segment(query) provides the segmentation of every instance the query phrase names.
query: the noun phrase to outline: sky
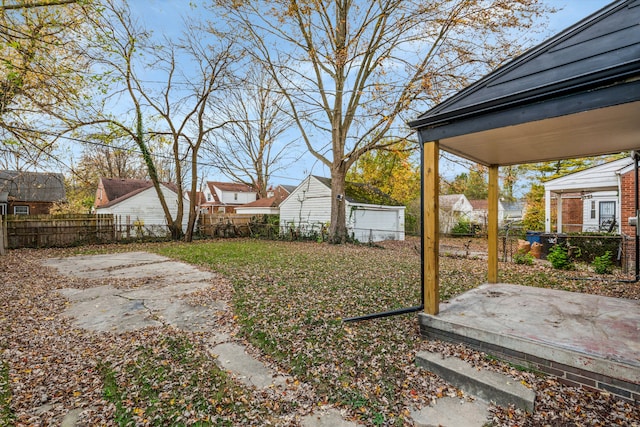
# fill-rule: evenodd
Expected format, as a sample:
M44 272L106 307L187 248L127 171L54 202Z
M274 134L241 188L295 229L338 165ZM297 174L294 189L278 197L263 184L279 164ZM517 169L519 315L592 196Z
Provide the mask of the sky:
M190 13L194 11L185 10L186 0L133 0L130 4L133 12L157 35L161 34L170 36L179 34L184 12ZM547 30L537 37L538 43L560 32L594 13L611 2L610 0L547 0L547 4L556 8L558 12L550 16ZM296 185L309 174L324 176L329 176L329 170L310 154L306 154L299 160L290 165L284 170L277 172L270 182L273 185L281 184ZM465 171L458 166L452 165L440 165L441 173L450 174L449 178ZM209 171L208 180L217 181L229 181L225 177L214 171Z

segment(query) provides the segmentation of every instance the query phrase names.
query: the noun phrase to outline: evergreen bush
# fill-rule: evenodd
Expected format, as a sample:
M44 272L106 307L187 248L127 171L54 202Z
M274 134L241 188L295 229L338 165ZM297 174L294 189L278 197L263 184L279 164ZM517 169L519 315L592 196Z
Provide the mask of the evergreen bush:
M593 263L594 271L598 274L608 274L612 272L613 268L613 262L611 258L611 251L606 251L603 255L595 257Z
M566 247L563 245L554 245L547 256L547 259L555 269L568 270L573 269L573 264L570 259L568 255Z

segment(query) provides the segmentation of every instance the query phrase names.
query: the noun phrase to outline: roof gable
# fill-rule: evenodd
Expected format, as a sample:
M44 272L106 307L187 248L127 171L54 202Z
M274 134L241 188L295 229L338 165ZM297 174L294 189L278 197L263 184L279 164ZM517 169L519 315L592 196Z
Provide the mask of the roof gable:
M106 189L108 185L112 193L110 193L118 196L112 200L109 196L108 198L109 202L96 207L99 208L108 208L120 203L150 189L155 191L152 181L135 179L109 179L101 178L104 186L105 180L109 181L105 187L105 192L109 194ZM178 188L175 183L161 183L161 185L174 193L178 194ZM188 196L183 194L183 199L188 200ZM124 193L128 189L131 191Z
M206 183L210 186L210 188L212 193L214 193L214 187L221 191L232 192L257 192L253 188L245 184L238 183L234 183L216 182L210 181Z
M417 118L409 125L418 129L421 142L440 141L441 148L486 165L506 165L575 157L581 157L625 151L636 148L638 127L636 118L640 112L640 0L617 0L585 19L516 58Z
M64 185L64 178L62 174L58 173L28 172L22 171L0 171L0 193L4 193L4 197L10 200L29 202L58 202L66 200L66 193Z
M107 178L101 177L100 179L107 199L111 202L135 191L145 189L153 186L153 183L149 180L117 178Z
M631 157L627 157L599 165L573 173L548 181L544 184L545 190L552 191L594 191L600 189L613 189L618 187L618 173L633 163Z

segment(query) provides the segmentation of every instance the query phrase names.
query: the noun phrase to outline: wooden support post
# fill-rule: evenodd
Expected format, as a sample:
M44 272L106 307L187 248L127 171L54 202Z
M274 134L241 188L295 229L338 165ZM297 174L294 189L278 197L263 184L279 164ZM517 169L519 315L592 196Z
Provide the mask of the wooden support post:
M423 169L423 181L422 185L423 207L422 218L423 222L422 239L422 254L424 310L427 314L436 315L439 311L439 167L439 142L435 141L423 144L423 157L422 161Z
M488 195L488 283L498 283L498 199L499 195L498 182L498 165L490 165L489 170Z

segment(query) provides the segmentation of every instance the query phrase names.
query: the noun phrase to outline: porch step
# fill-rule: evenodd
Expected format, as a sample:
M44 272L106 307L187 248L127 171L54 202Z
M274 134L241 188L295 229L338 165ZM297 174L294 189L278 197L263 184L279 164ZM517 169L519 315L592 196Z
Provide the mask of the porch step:
M535 392L508 376L490 371L476 369L466 362L455 357L443 358L442 353L420 352L416 356L416 364L421 367L441 377L448 382L466 393L488 402L494 402L500 406L507 406L512 404L516 407L529 412L534 412Z

